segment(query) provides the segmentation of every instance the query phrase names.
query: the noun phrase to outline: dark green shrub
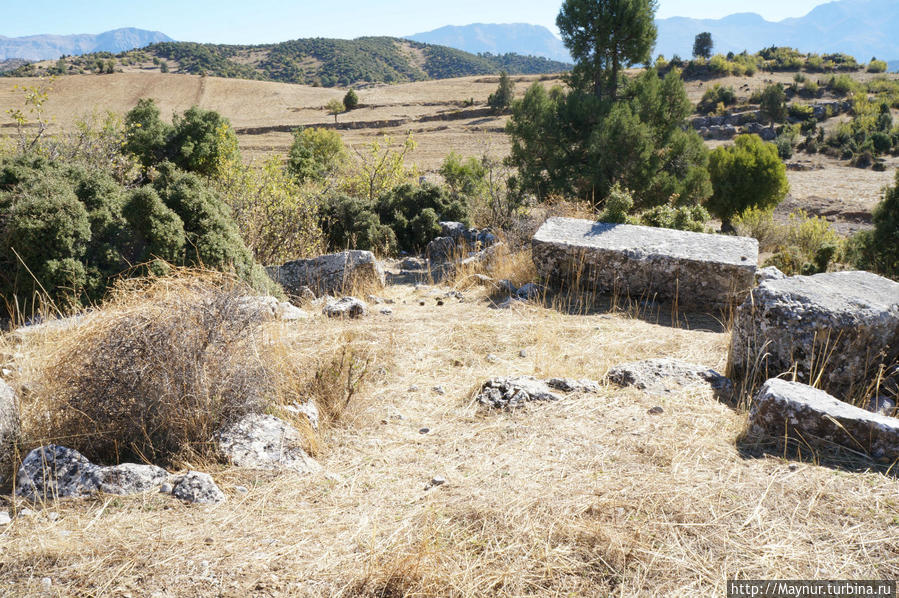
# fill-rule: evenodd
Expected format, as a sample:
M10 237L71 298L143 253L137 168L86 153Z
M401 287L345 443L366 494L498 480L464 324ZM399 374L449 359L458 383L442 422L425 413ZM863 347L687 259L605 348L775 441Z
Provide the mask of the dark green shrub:
M765 88L761 95L760 102L760 108L773 122L783 122L787 115L785 90L781 84L772 84Z
M468 207L462 198L450 196L443 188L427 183L419 186L406 183L396 187L378 199L375 208L380 218L380 222L392 228L396 236L398 249L406 251L420 251L435 237L440 233L439 221L458 221L468 224Z
M605 208L598 220L604 222L621 224L629 222L629 215L634 206L634 201L630 192L616 183L605 200Z
M391 228L381 224L380 220L367 200L341 195L335 195L327 199L321 213L322 222L321 226L327 238L328 244L332 250L356 249L374 251L380 254L390 254L396 249L396 236Z
M346 151L341 137L336 131L320 128L302 128L294 130L294 140L288 154L287 169L299 182L324 180L336 173L346 160Z
M514 96L514 85L504 70L500 76L497 90L488 97L488 105L497 113L501 113L507 110L511 107Z
M871 270L894 279L899 279L899 170L897 172L894 186L886 188L881 202L876 206L873 212L873 219L874 229L859 232L850 239L848 252L851 261L858 267Z
M669 204L664 204L653 208L640 214L640 224L656 227L696 232L703 232L710 217L709 213L701 206L680 206L676 207Z
M358 96L354 90L348 90L343 99L343 103L346 110L350 111L354 109L359 105L359 101Z
M718 216L726 226L733 216L751 207L755 207L764 209L776 206L785 196L789 189L785 167L778 155L774 145L765 143L756 135L743 135L736 137L734 145L717 147L710 155L709 170L714 191L706 206L711 213Z

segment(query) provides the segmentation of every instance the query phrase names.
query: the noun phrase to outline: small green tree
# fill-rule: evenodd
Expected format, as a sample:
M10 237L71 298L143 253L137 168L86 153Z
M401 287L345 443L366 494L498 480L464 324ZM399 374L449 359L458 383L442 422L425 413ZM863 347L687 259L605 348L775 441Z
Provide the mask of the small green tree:
M496 113L500 113L504 112L510 108L514 97L514 85L506 72L502 71L500 75L499 84L497 90L488 97L488 104Z
M160 67L160 72L163 73L167 73L169 72L169 68L167 62L163 61L161 61L159 65Z
M890 277L894 279L899 279L899 170L897 170L894 186L885 188L882 200L875 208L873 212L874 229L860 232L851 239L849 252L853 262L858 267L868 269Z
M707 60L711 57L712 51L714 47L711 32L702 32L695 36L692 54L696 58L703 58Z
M343 99L343 104L346 111L350 111L354 109L358 106L359 102L358 96L354 90L350 89L346 94Z
M786 98L784 89L781 84L773 84L766 87L762 94L760 102L760 109L774 122L783 122L787 116Z
M772 144L765 144L758 135L738 135L733 145L717 147L709 156L709 171L713 189L713 193L706 206L711 213L722 220L724 228L729 228L733 217L749 208L767 209L776 206L786 195L789 190L785 167L777 153L777 148Z
M327 103L325 108L330 115L334 116L335 124L338 122L338 115L339 115L346 111L346 107L342 101L336 99L332 99Z
M327 179L335 173L346 163L347 153L341 137L336 131L320 128L302 128L294 131L294 141L289 151L287 163L287 170L298 182L315 181L321 181Z

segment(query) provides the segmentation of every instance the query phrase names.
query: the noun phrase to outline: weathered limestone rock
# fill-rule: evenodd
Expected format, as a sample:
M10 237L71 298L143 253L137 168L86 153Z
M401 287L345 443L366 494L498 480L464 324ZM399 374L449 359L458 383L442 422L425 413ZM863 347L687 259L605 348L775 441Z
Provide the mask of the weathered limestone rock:
M294 321L309 318L309 314L288 302L279 301L276 297L268 296L247 296L240 299L241 308L250 314L255 314L259 319L268 320Z
M14 444L19 435L20 425L17 402L14 390L0 377L0 487L4 484L8 466L12 472L12 461Z
M874 413L849 405L822 391L803 384L776 379L769 379L757 394L750 409L748 437L754 439L768 438L781 441L784 437L795 439L824 448L845 447L855 451L863 450L875 458L893 460L899 459L899 419Z
M430 242L426 249L425 254L429 262L432 266L441 264L453 260L456 249L456 243L451 237L437 237Z
M381 286L385 285L385 275L372 252L355 250L321 256L311 259L297 260L278 266L270 266L265 269L270 277L283 286L288 295L294 300L302 299L302 287L308 287L318 295L329 293L337 294L349 290L357 285L368 285L373 284Z
M439 222L441 229L441 236L450 238L458 244L464 244L470 247L477 247L484 248L495 244L499 239L487 229L468 228L463 223L450 221L448 222Z
M354 318L361 317L367 314L368 310L367 305L362 301L354 297L344 297L339 300L327 303L323 309L323 314L329 317L345 317Z
M476 398L477 402L488 407L504 409L512 409L521 407L532 401L555 401L562 400L560 396L552 392L546 383L529 376L513 378L493 378L484 383Z
M761 284L762 282L766 282L770 280L778 280L787 278L786 274L785 274L775 266L767 266L769 267L760 268L756 273L756 277L757 283Z
M559 286L577 285L600 293L621 292L631 296L669 300L677 299L680 306L701 310L718 309L742 300L753 286L758 259L758 243L755 239L688 232L640 226L622 225L567 218L551 218L543 224L532 240L533 259L541 278Z
M223 502L226 498L224 494L215 483L210 475L203 473L192 471L176 478L172 493L176 497L187 502L203 504L213 504Z
M748 373L757 373L763 379L775 377L796 367L798 380L806 382L821 374L819 386L832 394L843 397L856 396L873 379L882 364L888 367L899 357L899 284L868 272L835 272L810 276L799 276L763 282L738 309L734 326L729 361L729 373L732 379L741 379Z
M653 393L669 393L691 388L706 387L721 391L729 391L732 387L731 381L715 371L704 366L667 358L662 358L624 364L616 366L609 370L606 378L620 386L630 386Z
M159 467L140 464L123 464L105 467L93 464L76 450L56 445L49 445L32 450L23 461L18 473L16 494L34 500L87 497L98 492L122 495L140 493L158 489L168 478L167 472Z
M269 415L249 414L221 432L218 441L219 451L234 464L240 467L270 470L290 470L303 474L321 470L321 466L302 449L302 439L299 432L284 421Z
M600 391L600 386L598 382L590 380L583 380L564 378L553 378L546 381L547 385L551 388L568 393L574 392L589 393L596 393Z

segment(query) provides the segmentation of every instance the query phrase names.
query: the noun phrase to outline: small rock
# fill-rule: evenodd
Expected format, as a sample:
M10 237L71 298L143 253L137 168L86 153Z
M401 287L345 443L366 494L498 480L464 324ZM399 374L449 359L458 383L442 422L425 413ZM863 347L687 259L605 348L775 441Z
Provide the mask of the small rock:
M438 299L436 302L437 306L442 306L444 305L444 301L442 299Z
M425 306L426 303L424 299L422 299L418 301L419 306Z
M235 487L235 491L236 491L241 494L247 494L250 490L244 486L239 485Z
M519 357L524 358L528 357L527 356L527 352L526 350L523 350L519 351Z
M323 309L323 314L331 318L338 317L342 317L357 318L366 315L368 310L366 304L357 298L351 297L345 297L337 301L326 305Z
M664 411L663 407L659 406L655 406L651 408L650 408L647 413L651 415L656 415L664 413Z
M871 398L865 409L874 413L878 413L882 415L891 416L894 412L896 408L896 402L890 398L885 396L877 396Z
M280 302L275 309L275 315L278 320L285 321L296 321L310 318L310 314L288 302Z
M284 408L290 413L300 416L305 417L308 421L313 430L317 431L319 428L319 420L320 418L319 411L314 401L311 399L302 404L295 402Z
M426 270L427 265L424 259L412 257L408 257L403 260L399 263L399 268L402 270L413 271L417 271Z
M433 392L439 395L444 395L446 394L445 390L442 386L438 385L439 386L435 386L432 388Z
M11 523L11 518L8 511L0 511L0 526L3 526L7 525Z
M377 305L384 303L384 299L381 298L377 296L369 294L366 298L367 301L372 304Z
M515 297L510 297L493 307L496 309L510 309L516 305L520 304L522 302Z
M383 315L388 316L393 314L393 310L390 308L383 308L380 310L380 314Z
M526 403L532 401L554 401L561 400L560 396L552 392L546 383L529 376L514 378L492 378L484 383L475 400L485 406L494 408L511 409L521 407Z
M417 392L420 390L418 385L412 385L406 390L409 392Z
M512 295L516 295L518 290L515 286L510 280L506 279L502 279L497 282L500 289L505 291Z
M534 283L527 283L517 290L517 296L522 299L527 300L533 300L539 298L543 290L540 286Z
M758 284L771 280L778 280L786 278L788 277L775 266L770 266L761 268L756 271L756 280Z
M424 427L419 429L419 433L423 435L427 434L431 431L430 430L428 427Z
M580 380L565 378L552 378L546 382L548 386L554 389L566 392L598 393L600 389L599 383L589 380Z
M173 486L171 483L165 482L167 483L163 483L160 487L160 493L168 494L172 494L173 490Z
M429 490L429 489L443 485L446 483L446 479L441 476L434 476L430 481L425 487L425 490Z
M474 274L472 277L477 284L484 286L491 286L495 284L494 279L486 275L482 274Z
M41 579L41 585L45 592L46 591L50 591L52 587L53 583L51 578L47 577L45 577Z
M208 474L192 471L176 478L176 482L172 493L176 497L189 503L210 504L222 503L226 500L225 496Z
M791 472L794 472L798 470L798 465L794 463L791 463L788 468Z
M485 359L489 363L496 363L500 360L499 359L496 355L491 353L487 355Z
M730 380L707 367L666 358L667 359L653 359L620 365L613 368L608 372L608 379L620 386L631 386L652 393L666 393L687 388L707 386L715 390L729 391L732 387Z
M49 521L54 522L58 520L60 515L56 512L48 512L46 516Z
M320 465L303 450L301 436L298 430L276 417L262 414L248 414L219 433L218 448L222 455L239 467L272 470L289 470L304 474L320 471ZM314 416L317 424L318 413L316 408Z

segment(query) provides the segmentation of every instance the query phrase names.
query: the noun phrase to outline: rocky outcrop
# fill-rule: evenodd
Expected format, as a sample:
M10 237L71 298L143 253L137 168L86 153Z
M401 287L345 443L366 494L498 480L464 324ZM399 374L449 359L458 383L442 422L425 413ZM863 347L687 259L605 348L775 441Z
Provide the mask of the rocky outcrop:
M202 504L214 504L224 502L226 498L222 491L217 486L209 474L192 471L189 472L174 479L174 485L172 491L172 495L186 502Z
M378 285L382 287L385 283L385 275L372 252L352 250L334 254L323 255L315 258L292 261L279 266L270 266L265 269L270 277L281 285L293 301L303 300L303 287L307 287L319 296L327 293L339 294L356 286Z
M219 436L218 447L223 456L239 467L270 470L289 470L304 474L321 470L321 466L303 450L301 434L296 429L278 418L269 415L249 414L221 432Z
M888 367L899 358L899 284L868 272L836 272L809 276L799 276L763 282L738 309L733 330L729 361L729 374L732 379L742 379L750 374L763 380L780 375L795 367L799 381L808 382L821 376L818 386L835 395L843 397L858 396L874 379L882 365Z
M0 486L4 485L8 467L10 475L12 473L13 463L12 465L14 444L19 436L20 424L18 408L15 391L0 377Z
M537 401L556 401L561 400L561 396L552 392L547 383L529 376L510 378L499 377L490 379L483 384L475 399L480 404L487 407L503 409L513 409L521 407L530 402Z
M126 495L157 490L170 477L165 470L151 465L125 464L104 467L93 464L76 450L56 445L48 445L32 450L24 459L18 472L16 494L32 500L41 500L61 498L78 498L90 496L98 492L121 495Z
M276 297L268 296L247 296L240 299L240 307L250 315L254 315L262 320L295 321L310 318L308 313L288 302L279 301Z
M498 242L498 238L488 229L479 229L466 227L463 223L449 221L451 222L440 222L441 232L441 236L450 238L458 245L464 245L470 248L481 249L491 246Z
M329 302L323 307L323 314L332 318L344 317L349 318L356 318L364 316L368 313L368 307L366 303L354 297L344 297L338 300Z
M787 438L819 448L829 449L844 447L856 452L863 451L876 459L894 461L899 458L899 419L867 411L843 402L825 392L800 383L771 379L766 382L755 397L750 410L747 440L772 440L780 442Z
M533 259L539 273L543 279L557 286L576 286L601 293L619 293L651 299L677 300L680 306L690 309L713 311L743 300L755 282L754 277L758 260L758 243L755 239L706 234L639 226L613 224L566 218L550 218L538 231L532 241Z
M662 358L629 363L616 366L610 369L607 375L608 380L620 386L630 386L653 393L669 393L692 388L708 388L718 391L730 391L732 387L731 381L717 372L704 366L667 358Z

